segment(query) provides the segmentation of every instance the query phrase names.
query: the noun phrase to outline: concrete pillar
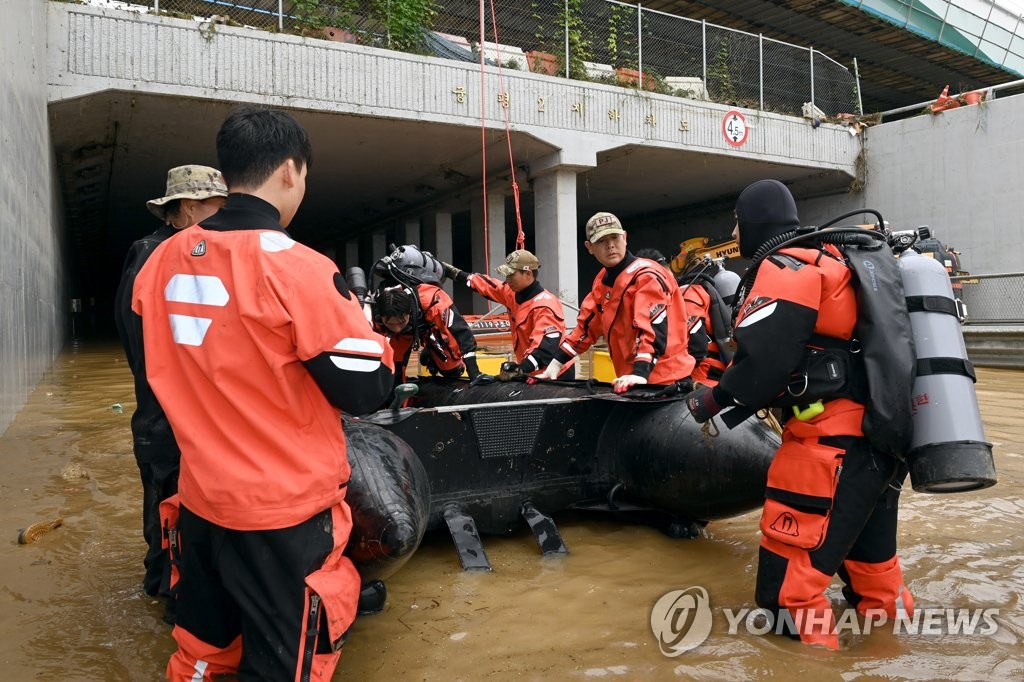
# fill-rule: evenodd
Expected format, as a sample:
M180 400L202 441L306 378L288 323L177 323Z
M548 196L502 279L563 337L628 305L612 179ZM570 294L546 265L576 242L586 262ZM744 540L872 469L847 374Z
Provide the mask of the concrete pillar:
M451 263L453 259L452 214L447 212L440 212L424 217L422 235L429 250L441 261ZM452 282L446 280L442 288L451 296L453 292Z
M345 260L341 265L343 269L355 266L357 267L361 267L359 257L359 242L357 238L348 240L345 244Z
M383 230L378 232L373 233L371 238L372 250L369 260L371 266L384 256L388 255L386 234Z
M578 307L581 296L578 287L578 252L580 239L577 233L577 170L559 169L535 178L533 185L535 204L535 240L538 258L542 261L541 284L565 302ZM570 328L576 325L577 311L565 306L566 325Z
M505 194L492 193L487 195L486 209L482 200L474 200L471 205L472 265L473 271L493 275L495 267L504 261L506 255L505 248ZM488 310L489 302L481 297L474 297L473 312L481 314ZM484 235L484 213L485 209L487 217L487 228L486 241Z
M408 244L421 246L421 231L419 218L406 220L403 226L402 235L402 244Z

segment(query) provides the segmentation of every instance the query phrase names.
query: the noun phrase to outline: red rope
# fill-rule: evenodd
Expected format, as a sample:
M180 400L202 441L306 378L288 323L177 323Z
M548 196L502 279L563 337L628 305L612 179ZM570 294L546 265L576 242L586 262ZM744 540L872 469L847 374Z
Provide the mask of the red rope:
M486 143L486 122L485 63L485 55L484 44L486 23L485 18L485 7L484 0L481 0L479 12L480 40L480 85L482 168L483 214L484 260L484 272L490 273L489 258L489 236L488 231L489 215L489 207L487 199L487 166Z
M485 9L485 0L480 1L480 37L481 97L481 115L482 137L484 228L485 250L485 263L489 272L488 208L487 189L486 140L484 77L485 56L484 45L486 34ZM523 229L519 186L517 181L511 141L511 134L508 107L504 102L502 106L504 116L505 134L508 151L517 228L516 249L525 249L525 234ZM498 66L499 94L505 94L502 59L500 49L500 43L494 8L494 0L490 0L490 7L492 23L492 31L496 48Z
M520 201L520 193L517 181L511 141L508 107L503 105L506 140L508 151L517 227L516 249L525 249L525 235L523 230ZM490 0L492 24L492 30L495 41L498 65L499 85L500 92L504 93L503 70L500 49L500 43L494 8L494 0Z

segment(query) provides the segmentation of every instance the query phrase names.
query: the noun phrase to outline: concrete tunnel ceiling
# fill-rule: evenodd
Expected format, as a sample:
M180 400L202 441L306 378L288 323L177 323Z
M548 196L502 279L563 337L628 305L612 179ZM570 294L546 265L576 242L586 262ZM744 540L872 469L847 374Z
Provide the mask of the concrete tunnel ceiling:
M113 294L128 245L159 226L144 206L145 201L163 194L167 168L188 163L216 165L215 134L234 103L117 91L108 91L49 105L49 117L65 204L72 281L85 281L102 296ZM316 248L336 247L363 232L399 225L407 216L429 214L432 206L458 213L481 195L481 135L479 129L434 123L353 116L326 112L292 111L310 133L314 147L314 163L305 200L290 230L297 239ZM578 177L578 210L580 222L597 210L611 210L636 221L702 206L723 207L749 182L769 175L798 185L803 196L840 191L851 181L844 173L766 163L746 158L629 145L598 154L598 166ZM527 133L512 133L512 151L526 210L532 210L528 167L556 150ZM488 187L508 186L509 160L504 131L487 132Z

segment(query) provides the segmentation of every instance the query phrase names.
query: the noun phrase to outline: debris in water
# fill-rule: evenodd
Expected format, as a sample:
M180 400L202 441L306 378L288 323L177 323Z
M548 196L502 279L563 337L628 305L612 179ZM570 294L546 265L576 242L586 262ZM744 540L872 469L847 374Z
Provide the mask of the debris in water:
M119 414L123 413L123 407L120 403L116 403L111 406L111 409L114 413Z
M61 478L67 481L72 481L85 479L89 479L89 474L85 468L81 464L74 462L65 465L62 469L61 474Z
M63 524L63 518L59 517L53 520L37 522L24 529L19 529L18 540L18 544L28 544L35 541L45 534L59 527Z

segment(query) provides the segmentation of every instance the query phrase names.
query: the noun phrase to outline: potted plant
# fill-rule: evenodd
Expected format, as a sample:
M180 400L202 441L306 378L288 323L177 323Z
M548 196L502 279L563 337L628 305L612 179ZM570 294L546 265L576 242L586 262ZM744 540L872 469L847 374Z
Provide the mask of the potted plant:
M532 0L532 16L536 25L534 37L538 49L525 52L530 71L552 75L560 74L579 79L587 79L587 74L585 63L591 57L591 38L583 17L583 0L557 0L547 3L555 10L550 13L543 13L540 0ZM566 37L568 37L569 64L566 70L565 57Z
M622 86L641 87L641 72L639 66L639 37L637 33L637 9L630 6L614 4L610 9L606 45L610 61L616 73L616 82ZM652 90L656 89L656 80L649 74L643 73L643 89Z
M359 6L359 0L338 0L335 5L332 14L325 19L330 23L322 28L323 36L334 41L346 43L360 43L359 34L355 31L357 22L355 13Z
M557 75L559 66L559 57L554 51L555 37L561 35L561 28L555 24L554 16L542 12L540 0L532 0L531 7L535 28L533 37L536 49L525 51L528 66L531 72L549 75Z
M559 73L561 60L555 54L539 50L525 51L529 70L534 73L540 73L548 75L556 75Z

